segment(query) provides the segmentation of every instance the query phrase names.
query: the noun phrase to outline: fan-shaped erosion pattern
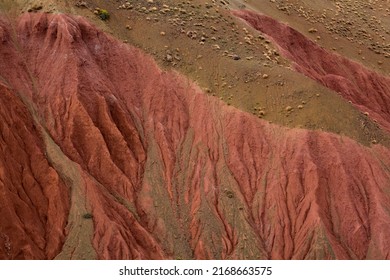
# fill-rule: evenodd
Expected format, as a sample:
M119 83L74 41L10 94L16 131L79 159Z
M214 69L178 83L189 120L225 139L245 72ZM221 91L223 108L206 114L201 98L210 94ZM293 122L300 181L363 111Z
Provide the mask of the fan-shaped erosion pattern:
M384 76L342 56L324 49L291 27L268 16L246 10L233 11L233 14L245 20L249 24L269 37L280 50L283 55L292 61L295 69L307 76L319 82L323 85L341 94L346 100L350 101L361 111L369 114L371 118L375 120L386 130L390 132L390 78Z
M4 20L0 21L0 188L0 259L73 259L88 258L111 259L330 259L390 259L390 150L380 145L365 147L350 139L324 132L282 128L226 105L217 99L206 95L193 83L176 73L161 71L153 60L136 48L120 43L97 29L82 18L60 14L23 14L15 26Z

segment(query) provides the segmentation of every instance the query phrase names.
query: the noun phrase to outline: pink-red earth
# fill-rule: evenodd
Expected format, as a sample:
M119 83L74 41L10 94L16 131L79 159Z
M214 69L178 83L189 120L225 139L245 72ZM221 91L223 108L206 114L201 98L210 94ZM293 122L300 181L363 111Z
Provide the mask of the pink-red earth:
M247 114L203 93L197 85L179 74L160 70L153 59L134 47L122 43L98 30L83 18L61 14L36 14L23 14L15 23L0 19L0 259L81 259L86 258L109 259L390 259L390 150L382 145L364 146L348 138L326 132L284 128ZM296 69L337 91L374 117L386 129L390 131L389 80L363 68L358 64L326 52L293 30L268 18L247 13L238 13L258 29L272 37L287 57L296 63ZM321 61L312 57L324 56Z
M279 22L271 17L249 11L244 10L240 11L234 11L233 14L247 21L251 26L267 35L278 47L281 53L287 58L292 61L295 69L299 72L317 81L323 85L337 92L347 100L353 103L362 112L367 113L385 129L390 132L390 78L384 76L338 54L326 50L307 38L302 34L297 31L286 24Z

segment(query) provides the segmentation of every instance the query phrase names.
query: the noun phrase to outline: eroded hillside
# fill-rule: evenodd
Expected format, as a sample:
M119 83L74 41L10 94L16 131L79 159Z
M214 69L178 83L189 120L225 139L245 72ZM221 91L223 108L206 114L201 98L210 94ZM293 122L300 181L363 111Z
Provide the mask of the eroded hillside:
M228 105L216 97L205 94L199 86L178 72L161 70L152 57L139 49L105 34L81 17L62 14L25 13L14 23L3 17L0 27L1 124L0 185L2 205L0 223L0 259L52 259L214 259L390 259L390 150L382 144L364 146L355 139L322 131L283 127Z

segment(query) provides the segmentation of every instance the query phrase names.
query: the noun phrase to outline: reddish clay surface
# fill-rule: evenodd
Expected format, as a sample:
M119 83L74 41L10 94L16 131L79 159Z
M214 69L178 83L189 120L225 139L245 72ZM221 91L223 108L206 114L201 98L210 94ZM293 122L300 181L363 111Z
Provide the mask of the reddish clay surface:
M28 111L15 92L0 82L0 218L0 259L37 259L54 258L60 251L65 238L65 229L68 213L68 193L67 188L45 157L42 141Z
M176 73L161 71L152 59L133 47L121 43L99 31L81 18L58 14L25 14L20 19L15 30L5 21L0 22L1 129L0 146L0 258L50 259L74 246L70 237L76 229L71 227L84 212L71 209L75 215L68 215L72 205L84 205L93 216L93 229L90 242L98 258L105 259L212 259L267 259L390 259L390 151L382 146L365 147L347 138L323 132L282 128L228 106L217 99L206 95L195 85ZM53 156L53 143L43 139L43 130L47 131L52 139L62 149ZM70 159L68 167L59 169L60 163ZM69 258L81 257L74 253Z
M357 108L363 112L368 112L371 118L377 121L384 128L390 132L390 78L381 75L371 70L358 63L324 49L291 27L272 18L261 14L243 10L232 12L237 16L245 20L256 29L267 35L279 48L282 54L293 62L296 70L313 79L319 82L325 86L339 93L346 99L351 101Z

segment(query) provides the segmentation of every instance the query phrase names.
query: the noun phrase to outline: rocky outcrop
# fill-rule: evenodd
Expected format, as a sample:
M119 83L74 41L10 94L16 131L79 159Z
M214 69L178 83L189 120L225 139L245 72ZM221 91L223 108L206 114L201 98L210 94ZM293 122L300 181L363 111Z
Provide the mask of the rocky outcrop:
M365 147L347 138L323 132L282 128L226 105L217 99L206 95L193 83L176 73L161 71L152 59L134 47L122 44L98 30L81 18L60 14L24 14L13 31L9 22L1 21L0 74L2 83L0 99L1 112L0 187L0 258L46 258L71 259L88 258L111 259L327 259L390 259L390 150L380 145Z

